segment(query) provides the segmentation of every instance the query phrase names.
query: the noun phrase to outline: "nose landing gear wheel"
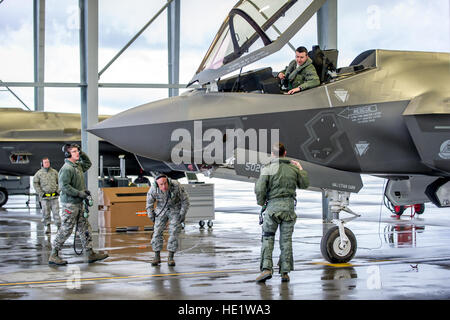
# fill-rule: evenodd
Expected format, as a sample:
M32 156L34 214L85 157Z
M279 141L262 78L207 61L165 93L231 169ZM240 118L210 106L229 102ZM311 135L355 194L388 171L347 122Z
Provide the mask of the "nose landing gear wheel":
M331 263L345 263L351 260L354 256L356 252L357 247L357 243L356 238L351 230L347 228L344 228L347 237L349 241L342 247L341 245L341 241L339 232L339 228L337 226L329 229L326 234L322 237L321 244L321 251L324 258Z

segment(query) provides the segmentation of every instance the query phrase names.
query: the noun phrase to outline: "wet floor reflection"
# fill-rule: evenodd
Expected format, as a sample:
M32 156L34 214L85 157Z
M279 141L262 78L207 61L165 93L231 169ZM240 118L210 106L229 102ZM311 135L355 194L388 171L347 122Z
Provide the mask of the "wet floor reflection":
M401 248L416 247L417 243L417 233L423 233L425 229L425 225L407 224L391 224L386 226L385 225L384 234L384 238L387 243L389 243L389 246L395 248Z
M263 300L273 300L273 290L272 285L271 285L267 283L260 283L256 284L259 286L259 291L260 299Z
M188 225L180 234L178 251L175 256L177 267L169 268L167 264L167 250L168 232L164 233L164 243L161 266L154 268L150 264L154 254L151 245L152 231L135 231L93 234L94 248L108 253L110 257L102 262L89 264L75 254L73 248L73 234L66 242L61 256L70 263L66 266L53 269L48 266L51 243L56 234L56 227L51 235L45 235L40 213L21 210L4 210L0 212L0 280L8 286L0 287L0 298L75 299L223 299L231 300L248 299L279 300L300 299L382 299L417 298L417 287L421 288L421 297L448 297L449 290L447 278L450 271L448 245L450 238L450 218L444 213L434 216L427 213L421 218L392 220L387 218L380 219L379 210L369 212L350 225L360 244L352 266L334 267L326 263L320 253L321 236L332 224L322 224L321 213L300 212L293 242L296 266L289 283L282 283L277 269L267 284L254 283L259 271L261 230L258 224L258 215L237 213L242 204L233 200L233 205L238 209L225 212L217 212L213 228L199 230L197 223ZM64 283L54 283L55 280L71 277L70 268L81 272L81 289L72 290ZM368 286L378 273L367 272L380 267L379 278L383 281L380 290L373 290ZM32 285L13 285L12 282L41 281L46 283ZM274 260L279 256L278 243L275 243ZM222 202L231 201L223 194ZM410 250L397 250L405 247L414 247Z
M181 299L187 299L186 295L183 291L180 282L180 278L177 276L172 276L168 277L163 277L154 279L148 282L152 295L156 299L171 299L174 295L179 297ZM161 265L156 267L152 267L153 272L156 274L160 274L167 271L166 269L162 270ZM169 271L174 273L176 272L176 268L170 268Z
M151 240L153 235L153 231L140 231L138 232L123 232L101 233L98 236L98 247L102 250L107 251L110 256L107 261L142 261L149 262L153 257L154 253L151 244ZM219 253L224 253L226 250L231 251L230 247L217 245L210 238L213 232L212 230L196 229L194 233L190 229L187 236L185 229L180 232L178 240L178 249L175 255L177 257L187 254L207 254L212 257ZM162 256L163 260L167 254L167 246L169 235L167 229L163 234L163 241Z
M293 298L294 294L294 287L289 285L289 282L281 282L279 286L279 288L280 298L283 300L288 300Z
M151 232L135 232L117 233L98 234L98 240L99 246L102 250L106 251L109 255L108 261L120 261L124 260L131 261L149 261L151 252L153 252L150 244L151 238ZM168 235L164 235L165 243L163 250L166 250L166 244Z
M43 229L41 234L37 231L36 222L13 218L9 215L0 217L0 255L2 256L0 267L13 267L19 265L24 268L29 268L32 266L41 264L42 256L46 252L47 244L47 240L44 238Z
M352 293L351 291L355 290L357 286L357 274L356 270L352 267L337 267L325 266L322 273L321 279L323 299L342 299L346 297Z

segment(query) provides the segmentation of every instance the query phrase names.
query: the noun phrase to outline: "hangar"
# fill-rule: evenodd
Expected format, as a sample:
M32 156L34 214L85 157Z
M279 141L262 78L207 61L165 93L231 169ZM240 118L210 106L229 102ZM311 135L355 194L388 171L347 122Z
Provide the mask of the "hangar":
M92 160L92 167L87 172L87 189L91 191L93 206L89 215L94 247L108 253L108 257L91 265L75 253L81 248L76 237L71 236L60 250L68 265L56 267L47 265L57 232L45 233L38 201L28 195L9 198L2 208L4 264L0 286L4 299L162 299L302 300L307 299L402 299L406 297L426 299L448 299L448 287L445 281L448 267L448 192L449 188L448 125L448 46L438 52L375 50L364 51L347 66L337 68L338 1L279 1L277 10L266 9L264 1L240 1L223 14L226 19L190 82L191 88L179 95L180 83L181 0L163 1L157 13L100 69L98 64L100 1L79 1L80 82L44 82L46 0L35 0L34 5L34 82L2 81L5 91L26 106L16 88L33 88L35 112L43 118L28 122L46 124L54 116L51 133L45 126L19 128L7 116L7 111L18 119L34 115L30 111L4 110L2 134L7 167L19 165L31 167L32 161L42 161L28 146L45 141L37 150L54 143L58 153L64 143L78 141ZM297 192L297 221L292 239L294 268L289 282L280 284L277 274L263 284L254 284L259 271L261 227L258 223L259 207L255 202L253 186L263 163L234 162L177 164L167 158L170 134L177 128L192 132L189 127L199 121L222 134L232 128L276 129L294 119L304 140L289 140L293 134L281 132L280 141L286 143L292 158L300 161L310 176L310 190ZM150 241L155 231L144 209L148 187L135 182L131 187L128 175L138 175L142 171L149 175L163 172L175 180L181 178L191 200L191 207L179 239L175 266L168 266L169 254L166 246L161 251L162 263L154 268L150 266L154 251ZM290 40L314 16L316 20L317 43L323 55L320 86L292 96L274 94L273 70L241 71L244 67L284 47L295 49ZM167 84L135 83L101 83L101 76L163 13L167 13ZM156 88L168 88L168 97L112 116L97 124L100 88ZM80 124L68 126L69 120L45 111L44 89L49 87L73 87L80 91L81 116L69 119ZM418 89L415 77L405 71L422 60L427 67L420 76L429 80ZM3 168L4 182L13 189L27 189L27 182L12 178ZM290 24L276 23L297 8ZM364 8L371 18L377 17L377 6ZM116 159L119 174L114 175L114 165L104 164ZM103 148L96 135L112 145ZM238 27L248 30L252 32L245 38ZM375 142L376 130L386 133ZM244 144L244 152L259 151ZM361 127L370 128L370 134L362 134ZM272 119L275 125L261 125ZM340 217L341 213L350 214L351 218ZM265 18L261 24L254 15ZM418 285L412 289L409 284L417 281ZM167 129L161 125L176 123ZM104 166L110 171L104 178ZM170 232L164 232L166 244ZM221 78L234 71L230 78Z

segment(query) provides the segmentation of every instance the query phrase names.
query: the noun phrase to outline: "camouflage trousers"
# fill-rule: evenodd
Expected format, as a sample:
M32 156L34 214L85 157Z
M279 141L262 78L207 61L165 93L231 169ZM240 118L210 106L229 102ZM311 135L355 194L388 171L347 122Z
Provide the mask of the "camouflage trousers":
M39 202L41 202L42 210L41 209L42 215L42 221L44 225L48 225L51 224L51 212L53 213L53 217L55 224L59 227L61 224L61 219L59 213L59 201L58 197L53 199L43 199Z
M165 229L168 222L169 222L169 236L167 246L168 251L176 252L178 248L178 236L180 232L181 228L180 215L178 211L174 212L169 210L156 217L154 225L154 229L152 238L151 243L153 251L161 251L163 247L163 233Z
M71 235L73 230L78 222L77 232L80 237L83 248L87 250L92 248L92 240L91 236L92 232L91 227L88 220L84 218L83 211L84 207L83 203L77 204L65 203L61 203L62 208L61 213L62 222L61 226L58 231L53 244L53 248L57 250L61 249L64 243Z
M274 248L275 236L278 226L280 229L279 243L280 247L280 255L278 263L280 273L288 273L294 269L292 246L292 236L294 229L296 218L288 221L282 219L271 213L266 211L264 215L264 220L262 228L262 240L261 255L260 270L262 271L265 269L273 271L273 263L272 256Z

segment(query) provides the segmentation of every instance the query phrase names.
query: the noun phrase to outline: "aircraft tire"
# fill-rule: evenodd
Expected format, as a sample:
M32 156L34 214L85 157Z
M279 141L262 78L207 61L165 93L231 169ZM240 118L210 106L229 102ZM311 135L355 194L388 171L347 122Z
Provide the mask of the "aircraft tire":
M406 209L406 207L402 205L400 206L396 206L395 205L394 210L396 214L396 215L401 216L404 212Z
M4 188L0 188L0 207L1 207L5 204L7 203L8 199L8 193L6 189Z
M414 206L414 210L416 214L420 214L419 215L424 213L425 209L425 204L417 204L415 205Z
M352 231L348 228L344 228L346 235L350 241L346 248L342 249L339 248L340 241L339 228L336 226L329 229L326 234L322 237L321 244L321 251L324 258L331 263L345 263L351 260L354 256L356 252L357 248L357 243L356 238Z

